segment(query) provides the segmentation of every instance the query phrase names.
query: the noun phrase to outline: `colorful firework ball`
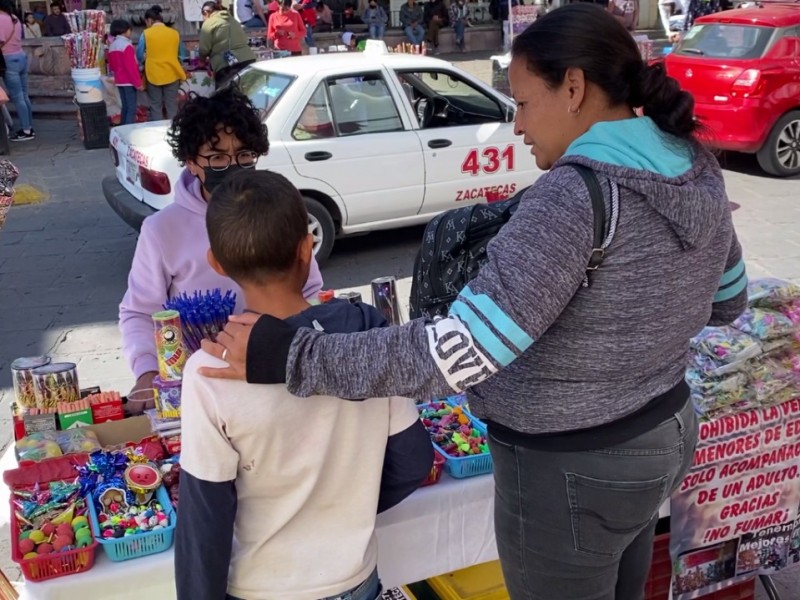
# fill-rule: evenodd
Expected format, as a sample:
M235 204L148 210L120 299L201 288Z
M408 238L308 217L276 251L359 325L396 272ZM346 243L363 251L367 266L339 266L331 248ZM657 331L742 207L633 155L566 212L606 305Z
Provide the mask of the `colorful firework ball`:
M152 316L155 328L155 336L160 378L164 381L181 379L184 366L187 358L187 354L183 346L183 339L180 314L175 310L164 310L156 313Z
M56 408L61 403L71 403L80 401L80 389L76 367L74 363L63 362L65 363L52 363L32 370L36 402L36 407L40 409L49 409Z
M402 319L400 313L396 282L395 276L387 276L372 280L371 287L373 304L384 316L390 325L398 325L402 324Z
M19 358L12 362L11 369L13 384L17 406L24 410L30 409L36 407L36 396L34 382L33 370L48 365L51 361L50 357L46 356L39 356L37 357L27 357Z

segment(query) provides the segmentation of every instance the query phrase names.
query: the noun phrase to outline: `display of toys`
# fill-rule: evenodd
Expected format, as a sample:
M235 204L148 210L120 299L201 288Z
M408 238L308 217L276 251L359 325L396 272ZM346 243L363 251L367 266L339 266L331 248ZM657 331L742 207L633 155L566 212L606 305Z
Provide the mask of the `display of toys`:
M78 402L81 397L76 367L74 363L65 362L61 363L53 363L33 369L32 373L37 407L41 409L56 409L60 403Z
M36 396L32 371L35 369L48 365L51 360L49 356L40 356L36 357L27 357L19 358L13 361L10 366L15 397L18 406L22 409L27 409L36 407Z
M181 381L168 381L162 380L160 376L156 376L153 381L155 391L156 409L160 418L171 419L179 418L181 414Z

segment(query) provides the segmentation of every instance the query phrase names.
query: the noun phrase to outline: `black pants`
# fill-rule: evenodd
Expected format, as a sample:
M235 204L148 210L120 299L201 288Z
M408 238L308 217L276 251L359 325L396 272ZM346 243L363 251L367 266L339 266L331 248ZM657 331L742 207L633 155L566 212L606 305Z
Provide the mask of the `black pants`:
M243 61L231 66L227 66L214 73L215 79L215 85L216 89L219 89L228 83L232 79L242 70L256 61L252 58L251 60Z
M690 400L682 410L653 429L619 446L595 451L566 452L544 451L501 443L489 434L496 486L495 523L498 551L507 588L512 600L641 600L652 556L652 546L659 507L682 481L691 466L698 433L698 425L692 404Z

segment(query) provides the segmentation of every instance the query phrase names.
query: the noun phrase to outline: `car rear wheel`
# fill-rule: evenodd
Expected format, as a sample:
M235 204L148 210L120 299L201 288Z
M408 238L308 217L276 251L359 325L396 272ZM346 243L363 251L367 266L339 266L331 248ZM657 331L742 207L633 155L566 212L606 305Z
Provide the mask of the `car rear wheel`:
M758 151L757 156L759 164L763 170L772 175L784 177L800 174L800 111L791 111L785 115L776 123L763 147Z
M304 196L309 218L309 233L311 233L314 239L314 252L318 264L322 264L329 256L333 248L335 235L335 225L332 217L329 212L321 203L314 199Z

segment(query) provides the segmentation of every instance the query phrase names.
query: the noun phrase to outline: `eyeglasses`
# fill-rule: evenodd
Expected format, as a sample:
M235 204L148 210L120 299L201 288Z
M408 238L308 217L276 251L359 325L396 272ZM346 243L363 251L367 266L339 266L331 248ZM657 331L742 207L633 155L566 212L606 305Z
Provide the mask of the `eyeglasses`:
M223 171L229 168L234 160L239 167L247 169L255 167L259 157L257 153L247 150L237 152L235 157L224 153L208 155L198 155L199 158L205 159L208 163L208 167L215 171Z

